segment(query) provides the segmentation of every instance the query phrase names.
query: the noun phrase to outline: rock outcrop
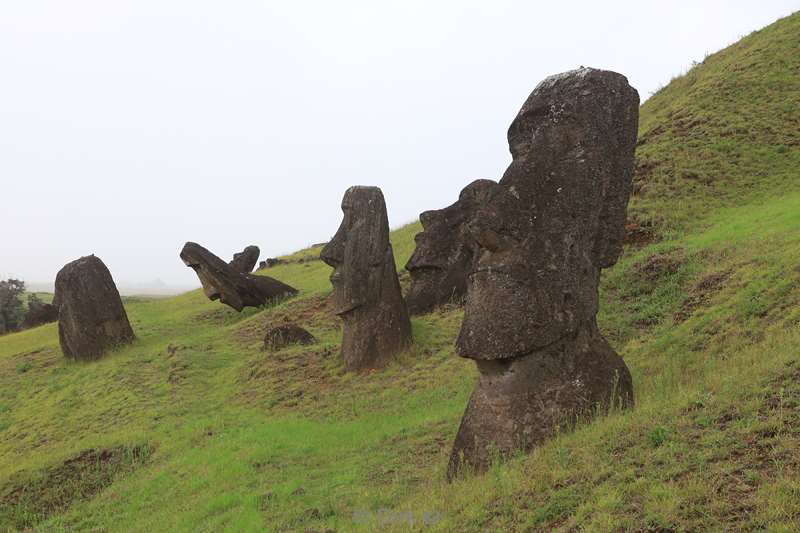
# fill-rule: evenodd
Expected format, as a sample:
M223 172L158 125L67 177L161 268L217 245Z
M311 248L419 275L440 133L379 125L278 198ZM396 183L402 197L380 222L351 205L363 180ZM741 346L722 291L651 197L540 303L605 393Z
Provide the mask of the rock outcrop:
M412 281L406 297L409 312L413 315L426 313L441 305L449 303L462 303L466 293L467 275L471 272L474 256L474 243L467 230L467 225L478 206L485 202L491 191L497 186L496 182L486 179L480 179L472 182L460 192L458 201L443 209L423 212L420 216L423 231L415 236L416 248L406 266Z
M343 220L335 236L321 251L320 258L334 269L330 278L334 288L335 313L343 320L342 356L346 368L353 370L377 368L382 366L411 343L411 328L408 313L402 296L389 235L388 219L383 194L378 187L354 186L347 190L342 201Z
M316 343L316 338L303 328L294 324L285 324L271 329L265 336L264 341L264 350L269 351L277 351L289 345L295 344L308 345Z
M238 272L218 257L200 245L192 242L187 242L179 254L184 263L195 271L202 285L205 295L212 300L217 300L240 312L245 307L256 307L297 294L297 290L290 286L272 278L264 276L259 276Z
M271 268L280 264L286 263L283 259L275 258L267 258L267 259L259 263L259 269Z
M91 255L79 259L65 265L56 276L53 306L58 309L58 325L60 346L64 355L68 358L78 360L97 360L109 349L130 342L135 337L116 286L108 269L98 257Z
M627 206L630 195L638 117L638 94L619 73L583 68L544 79L528 98L507 133L513 161L486 203L478 208L468 227L478 246L475 264L468 279L464 318L457 342L458 355L476 360L480 376L458 430L448 468L450 478L463 466L484 470L495 452L501 455L528 449L562 429L569 429L578 418L589 417L612 406L623 407L633 404L632 378L624 362L607 343L596 326L600 269L613 265L621 253Z
M247 274L251 273L257 264L260 253L258 246L250 245L245 248L242 252L235 253L233 259L229 262L229 266L238 272Z

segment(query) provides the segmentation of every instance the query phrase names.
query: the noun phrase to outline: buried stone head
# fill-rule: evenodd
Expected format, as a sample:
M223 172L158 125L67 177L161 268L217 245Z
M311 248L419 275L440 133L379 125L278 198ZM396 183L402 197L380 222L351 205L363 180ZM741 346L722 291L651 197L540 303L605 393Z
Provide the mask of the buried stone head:
M451 477L465 464L480 470L488 465L493 449L503 454L528 449L581 416L591 414L598 406L629 405L633 400L632 381L626 365L602 337L596 325L599 271L614 264L621 251L626 209L630 191L638 115L638 95L620 73L584 68L545 79L532 93L509 128L508 139L513 161L485 204L478 207L468 228L477 246L476 260L468 277L464 319L456 343L458 354L476 361L480 375L457 434L448 471Z

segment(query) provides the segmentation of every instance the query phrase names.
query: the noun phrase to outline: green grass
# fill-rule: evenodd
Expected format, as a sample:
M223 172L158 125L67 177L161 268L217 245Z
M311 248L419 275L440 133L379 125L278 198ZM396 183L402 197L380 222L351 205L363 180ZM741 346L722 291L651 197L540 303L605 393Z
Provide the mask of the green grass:
M631 206L635 216L658 222L659 241L627 250L617 265L603 274L600 327L631 368L637 401L634 410L612 413L551 440L528 455L494 465L486 474L445 483L446 458L477 373L472 362L456 357L452 347L463 313L453 306L413 319L414 345L385 370L366 374L344 373L339 360L340 324L331 314L329 268L316 258L320 248L299 251L265 273L300 288L300 296L268 308L234 312L194 291L174 298L125 301L138 340L94 363L70 363L60 354L55 323L0 338L0 529L147 531L360 531L426 529L438 531L615 530L687 531L752 529L793 532L800 528L800 171L798 147L786 133L798 95L797 79L782 74L796 63L787 34L797 49L800 17L796 14L711 57L653 97L642 109L642 135L664 123L664 131L641 144L638 155L663 162ZM308 329L320 342L267 354L260 349L265 330L289 319ZM412 254L418 222L391 233L398 267ZM764 109L766 116L747 121L750 132L721 137L730 108L745 115ZM688 187L670 170L693 162L706 153L692 170L714 179ZM676 135L673 108L713 117ZM116 460L75 462L89 450L107 450ZM756 92L746 82L756 69L767 77ZM777 106L790 106L780 123L770 114ZM731 170L731 154L741 154L742 170ZM117 450L147 451L114 455ZM30 497L18 499L22 486Z

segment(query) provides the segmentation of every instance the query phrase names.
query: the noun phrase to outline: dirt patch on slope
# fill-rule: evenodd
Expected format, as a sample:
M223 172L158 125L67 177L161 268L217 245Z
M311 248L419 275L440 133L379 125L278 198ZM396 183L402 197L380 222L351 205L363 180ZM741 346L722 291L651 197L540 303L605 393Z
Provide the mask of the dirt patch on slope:
M685 299L680 308L674 315L674 319L675 323L679 323L688 319L697 308L707 305L712 297L723 288L724 284L732 276L732 271L728 270L724 271L710 273L699 280L689 291L689 296Z
M144 464L152 454L153 448L147 444L146 445L120 446L108 449L88 449L58 465L47 468L37 472L19 474L0 489L0 529L23 530L31 527L53 515L64 512L75 502L90 499L107 487L119 476L130 472Z
M316 327L329 328L338 327L335 320L333 301L331 295L325 296L313 296L294 300L281 309L262 314L257 318L248 321L236 330L236 334L242 341L251 341L257 338L262 339L265 333L274 328L287 324L295 324L308 329Z

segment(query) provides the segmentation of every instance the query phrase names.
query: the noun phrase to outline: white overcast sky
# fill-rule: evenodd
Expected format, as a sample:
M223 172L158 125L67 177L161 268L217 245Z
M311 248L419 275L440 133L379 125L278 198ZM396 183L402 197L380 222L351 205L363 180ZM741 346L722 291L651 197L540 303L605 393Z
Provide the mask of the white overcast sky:
M376 185L384 190L392 227L414 220L421 211L452 204L462 187L477 177L499 178L509 161L505 131L531 90L546 76L583 65L623 72L643 99L699 59L800 8L800 0L644 1L354 1L0 0L0 276L18 276L30 282L50 282L64 263L92 252L104 259L118 283L140 283L159 278L172 285L196 285L195 275L177 257L185 240L198 241L225 259L248 244L259 245L264 259L328 239L338 229L342 192L351 184Z

